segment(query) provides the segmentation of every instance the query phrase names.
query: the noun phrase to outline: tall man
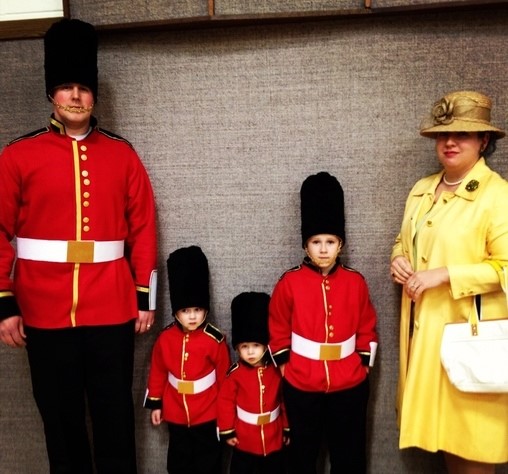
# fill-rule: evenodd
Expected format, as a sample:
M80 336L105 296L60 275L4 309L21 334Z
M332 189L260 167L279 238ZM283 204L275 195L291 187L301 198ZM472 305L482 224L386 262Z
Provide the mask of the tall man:
M98 127L92 111L97 99L97 35L92 25L81 21L64 19L52 25L44 39L46 92L54 110L48 126L12 141L0 154L0 341L12 347L26 347L30 366L34 397L43 421L51 473L88 474L94 471L85 418L85 405L90 410L95 465L98 473L127 474L136 472L132 391L134 334L148 331L154 322L156 279L156 223L154 198L148 176L137 154L127 141ZM11 280L16 253L10 242L16 237L17 258Z

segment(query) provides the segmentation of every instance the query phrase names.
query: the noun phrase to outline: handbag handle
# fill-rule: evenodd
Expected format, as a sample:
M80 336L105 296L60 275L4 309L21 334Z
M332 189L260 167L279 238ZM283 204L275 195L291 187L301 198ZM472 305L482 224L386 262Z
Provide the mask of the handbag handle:
M474 304L476 311L472 311L469 320L471 327L471 332L473 336L478 336L478 322L482 319L481 314L482 314L481 303L481 294L476 294ZM489 261L489 262L496 270L498 274L500 281L501 287L505 294L507 306L508 309L508 291L507 293L508 285L508 266L500 266L497 262Z

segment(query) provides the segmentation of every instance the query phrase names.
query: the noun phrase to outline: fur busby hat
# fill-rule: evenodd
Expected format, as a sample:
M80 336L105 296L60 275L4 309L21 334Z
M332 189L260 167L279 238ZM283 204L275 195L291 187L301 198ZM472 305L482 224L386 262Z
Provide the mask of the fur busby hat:
M264 345L268 345L269 338L268 327L268 308L270 297L268 294L260 292L245 292L236 296L233 300L231 306L232 338L232 346L234 347L243 342L256 342Z
M343 190L338 180L333 176L326 172L320 172L306 178L303 183L300 190L301 206L301 223L302 245L304 248L308 239L312 236L318 234L332 234L341 238L343 243L345 242L345 222L344 199Z
M78 83L92 89L95 103L97 102L98 84L97 50L98 46L96 29L90 24L77 19L69 19L65 18L52 24L46 33L44 39L44 46L45 58L44 65L45 71L46 91L47 97L52 96L56 87L68 83Z
M171 253L167 261L170 298L173 316L180 309L192 307L198 307L206 309L208 311L210 307L209 284L209 271L207 259L199 246L191 246L190 247L180 248Z

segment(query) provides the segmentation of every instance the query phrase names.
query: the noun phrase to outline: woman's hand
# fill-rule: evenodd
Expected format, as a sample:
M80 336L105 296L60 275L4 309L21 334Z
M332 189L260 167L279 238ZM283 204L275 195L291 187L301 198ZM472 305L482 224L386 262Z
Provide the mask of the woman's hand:
M408 278L404 285L404 290L409 297L414 301L417 301L421 296L425 290L437 287L449 283L449 273L447 267L440 267L435 269L415 272Z
M391 275L394 282L404 285L414 272L411 264L407 258L402 256L397 256L392 260L390 268Z

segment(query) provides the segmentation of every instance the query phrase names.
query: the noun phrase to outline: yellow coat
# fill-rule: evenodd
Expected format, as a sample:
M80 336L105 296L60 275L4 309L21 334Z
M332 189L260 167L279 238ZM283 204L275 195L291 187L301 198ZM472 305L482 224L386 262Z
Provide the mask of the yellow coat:
M460 392L451 385L440 363L440 342L444 324L448 322L466 321L473 306L474 294L482 294L483 319L504 317L508 314L505 294L501 289L497 272L488 261L493 260L508 265L508 183L496 173L489 169L482 158L475 165L454 193L444 192L433 206L434 192L442 177L442 172L423 179L416 183L408 197L400 233L393 249L392 258L402 255L409 259L415 270L424 270L447 266L450 276L450 284L425 291L414 307L414 329L410 337L410 315L411 301L403 291L401 307L400 362L397 404L400 430L400 448L416 447L433 452L441 450L472 460L493 463L508 462L508 394L471 394Z

